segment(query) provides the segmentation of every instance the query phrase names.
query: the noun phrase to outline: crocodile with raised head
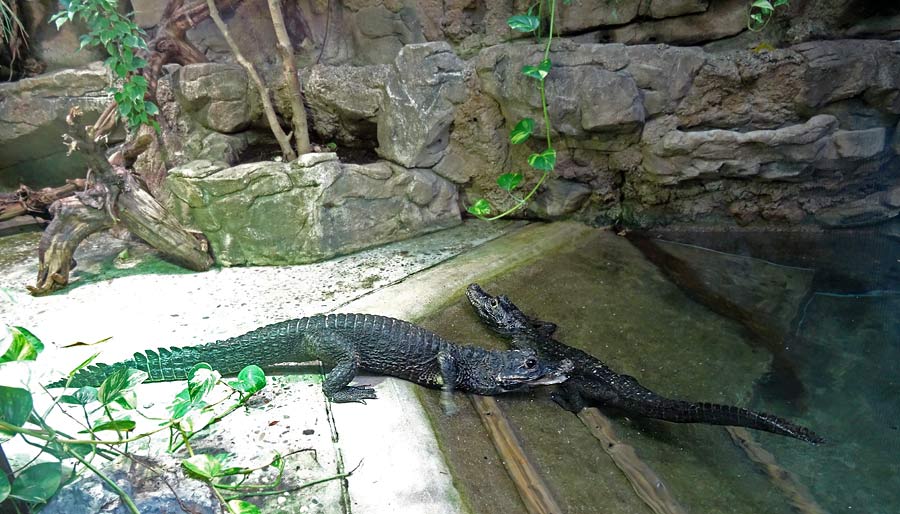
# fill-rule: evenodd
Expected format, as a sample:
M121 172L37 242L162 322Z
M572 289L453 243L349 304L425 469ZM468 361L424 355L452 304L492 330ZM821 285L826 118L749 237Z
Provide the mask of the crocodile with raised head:
M550 365L530 350L491 351L477 347L456 345L425 329L405 321L382 316L363 314L329 314L285 321L265 326L239 336L198 346L165 348L136 354L130 359L113 365L99 364L83 369L73 377L52 383L48 387L98 386L105 377L122 368L134 368L148 373L147 383L187 379L193 365L204 362L224 374L234 374L251 363L269 369L280 364L319 361L333 369L325 375L323 392L333 403L360 402L376 398L374 388L349 385L359 370L402 378L428 387L456 390L483 395L492 395L512 391L523 387L563 382L572 368L571 362L556 360Z
M771 414L757 412L734 406L693 402L665 398L642 386L634 377L616 373L600 360L585 352L564 344L553 338L556 324L527 316L504 295L491 296L476 284L471 284L465 291L468 299L483 322L497 334L511 339L511 346L517 349L537 351L538 355L551 361L569 360L576 366L568 380L561 387L561 393L553 395L554 401L564 408L576 413L588 406L613 407L628 413L676 423L697 423L746 427L792 437L819 445L825 441L811 430Z

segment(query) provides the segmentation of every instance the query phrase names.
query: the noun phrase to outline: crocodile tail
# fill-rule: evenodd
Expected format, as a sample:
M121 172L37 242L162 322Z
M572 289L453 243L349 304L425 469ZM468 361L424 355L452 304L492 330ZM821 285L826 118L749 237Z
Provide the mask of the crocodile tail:
M643 402L628 401L627 410L649 417L676 423L700 423L716 425L740 426L792 437L814 444L822 444L826 441L810 429L796 424L780 417L739 407L709 403L698 403L668 399L661 399L657 401Z
M99 386L106 377L121 369L132 368L146 372L150 377L145 382L161 382L187 379L192 367L201 362L209 364L213 369L225 374L235 374L248 365L254 364L263 367L286 362L296 362L300 356L293 355L295 346L286 340L297 336L298 320L291 320L262 327L239 336L198 346L162 348L135 353L132 358L115 364L97 364L86 367L74 375L70 382L67 377L52 383L46 387L70 387Z

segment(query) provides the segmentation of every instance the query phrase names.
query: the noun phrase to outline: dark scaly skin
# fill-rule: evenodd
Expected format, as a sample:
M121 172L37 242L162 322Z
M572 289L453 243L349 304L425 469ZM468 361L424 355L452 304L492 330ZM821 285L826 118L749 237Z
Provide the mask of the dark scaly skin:
M607 406L617 408L631 414L677 423L698 423L746 427L792 437L815 444L825 443L823 439L810 430L774 415L761 413L738 407L708 403L699 403L665 398L644 387L633 377L616 373L601 361L587 353L559 342L552 337L557 325L531 318L520 311L505 295L495 297L486 293L475 283L467 288L467 297L482 321L500 335L511 338L513 347L519 349L532 349L549 361L566 359L575 364L570 379L561 386L562 394L554 395L554 400L564 408L576 413L588 406Z
M401 320L375 315L353 314L330 314L285 321L262 327L237 337L198 346L166 348L134 354L131 359L112 365L98 364L79 371L67 385L71 387L96 386L117 369L134 368L149 373L148 382L184 380L194 365L203 362L224 374L235 374L248 365L254 364L264 369L280 364L319 361L332 368L323 381L324 394L334 403L359 402L376 398L374 388L348 386L360 370L401 378L429 387L488 395L512 391L521 387L562 382L573 366L568 362L546 364L531 350L491 351L476 347L458 346L423 328ZM68 380L62 379L47 387L64 387Z

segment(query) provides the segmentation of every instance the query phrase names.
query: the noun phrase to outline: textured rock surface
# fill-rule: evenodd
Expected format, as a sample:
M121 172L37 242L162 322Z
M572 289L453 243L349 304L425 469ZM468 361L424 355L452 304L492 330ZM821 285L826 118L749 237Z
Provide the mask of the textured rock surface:
M58 186L67 178L83 177L86 172L85 161L77 154L68 157L60 136L69 130L64 120L70 108L77 106L86 114L82 119L85 123L93 123L108 103L107 88L109 84L108 74L100 62L85 68L66 70L21 80L17 82L0 84L0 179L0 189L5 190L17 187L20 181L32 187Z
M450 125L453 120L455 105L463 102L467 94L463 78L463 63L451 50L447 42L405 46L394 63L396 73L390 74L386 87L386 101L378 116L378 155L407 167L431 167L439 161L448 143Z
M173 76L174 90L181 107L203 126L214 131L224 133L233 133L245 128L250 124L251 105L250 100L251 95L257 95L255 88L248 89L248 80L246 72L240 66L211 63L202 63L180 67Z
M217 262L226 266L245 264L291 264L311 262L454 225L460 222L456 189L447 181L426 169L408 169L386 162L378 162L366 165L341 164L333 154L308 154L291 163L261 162L228 168L223 163L196 161L171 170L166 185L169 192L169 206L184 224L201 231L209 238Z

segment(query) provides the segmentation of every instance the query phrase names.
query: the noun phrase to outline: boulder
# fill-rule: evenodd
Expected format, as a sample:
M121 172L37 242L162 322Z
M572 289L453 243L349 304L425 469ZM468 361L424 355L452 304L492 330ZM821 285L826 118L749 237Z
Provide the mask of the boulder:
M544 219L559 219L572 214L584 205L591 193L591 188L584 184L572 181L558 179L547 182L529 206L529 210L532 214Z
M180 67L175 73L173 79L174 92L182 109L203 126L214 131L224 133L235 133L247 127L251 120L251 110L250 95L256 95L255 87L248 89L248 79L245 71L241 66L215 63L199 63Z
M408 168L434 166L442 157L449 141L449 129L454 117L455 106L463 102L467 96L463 73L463 64L446 42L407 45L400 51L394 63L395 72L388 76L384 103L378 115L377 128L378 146L376 150L380 156Z
M223 163L198 160L170 170L166 183L168 206L184 225L202 232L208 237L217 262L225 266L244 265L296 264L316 261L455 225L460 222L456 188L449 182L426 169L407 169L386 161L364 165L342 164L333 153L305 154L292 163L260 162L228 167Z
M374 147L377 136L376 129L379 114L385 101L385 85L392 70L392 65L351 66L329 66L317 65L300 72L302 80L304 97L310 113L309 119L314 132L327 141L333 141L341 145L357 147L363 146Z
M79 107L84 114L79 123L90 124L94 122L110 100L107 90L110 80L102 63L97 62L80 69L68 69L10 83L0 83L0 189L8 190L17 187L20 182L35 188L60 185L68 178L84 177L87 170L86 160L78 153L67 156L61 137L70 130L64 119L72 107ZM121 140L121 134L114 134L112 141Z
M634 77L622 70L629 62L624 46L591 45L569 46L559 45L552 50L550 58L555 65L546 81L546 96L551 100L550 119L552 131L577 139L591 139L594 133L636 133L645 120L645 110ZM533 79L520 73L522 64L538 64L543 57L543 45L516 45L491 48L481 53L475 64L481 88L499 104L510 129L520 120L527 117L535 120L535 134L541 134L544 130L540 96Z

